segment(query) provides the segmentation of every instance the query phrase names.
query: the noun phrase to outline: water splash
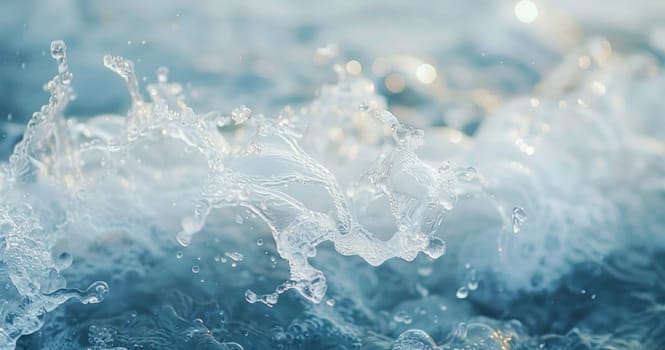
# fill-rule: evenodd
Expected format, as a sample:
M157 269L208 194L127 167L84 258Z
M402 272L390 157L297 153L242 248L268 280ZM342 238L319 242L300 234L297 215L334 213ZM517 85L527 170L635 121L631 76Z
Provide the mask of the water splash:
M407 126L385 109L385 100L374 92L373 82L343 74L339 83L323 87L317 99L299 109L286 109L272 119L241 105L230 113L197 113L185 103L182 85L169 82L167 70L158 69L156 83L147 86L149 100L143 99L131 61L107 55L103 63L126 81L133 105L127 116L103 116L84 121L63 118L66 105L74 98L64 44L56 43L53 50L59 73L47 86L52 98L31 120L10 161L3 165L0 184L3 251L7 287L2 342L11 348L19 336L39 330L47 311L53 315L67 298L91 304L106 298L110 288L100 281L83 290L66 287L66 272L90 262L69 236L85 247L121 246L151 267L175 237L185 247L205 241L221 260L255 262L249 247L222 247L217 238L245 235L253 225L266 225L274 238L259 245L280 272L276 257L284 258L286 281L267 280L278 287L262 296L252 290L264 287L247 275L269 275L249 263L235 264L234 279L242 280L246 301L278 308L280 296L293 289L309 301L303 319L292 321L290 329L275 332L275 343L299 346L312 334L328 334L354 346L369 339L386 348L438 348L445 348L537 348L542 344L555 349L581 345L591 348L620 343L580 331L570 331L569 317L547 329L539 324L548 312L509 304L522 295L568 295L585 313L611 292L594 291L580 281L566 282L566 291L560 293L561 281L578 264L601 261L627 243L663 245L655 233L662 223L632 205L644 201L657 208L661 205L662 145L628 122L605 100L594 100L602 89L574 79L562 95L546 79L543 96L512 102L483 123L466 149L450 161L477 166L456 168L441 155L448 144L431 146L420 129ZM161 324L149 318L117 331L91 327L91 346L129 346L118 334L129 333L142 345L158 340L163 346L233 348L240 345L220 342L228 325L209 315L172 309L151 309ZM636 304L638 321L629 323L632 344L654 344L661 327L662 301L651 296ZM223 294L226 286L214 284L216 270L230 265L205 266L186 249L168 256L186 265L187 276ZM390 265L379 267L380 277L364 275L358 264L329 258L332 249L341 255L355 255L375 267L394 257L429 265L418 271L396 273ZM469 303L497 316L525 319L529 333L507 320L470 319ZM601 42L592 44L587 53L596 65L608 64L608 46ZM605 96L624 96L599 67L588 78L603 82ZM409 297L419 306L385 305L380 299L413 288ZM150 277L109 252L130 276ZM529 235L518 234L526 221L526 210L512 205L521 202L529 213ZM622 282L638 290L649 290L620 272ZM84 269L74 284L88 285L91 272ZM375 334L356 324L374 325L392 338ZM237 217L247 232L222 224ZM593 314L584 324L593 329L603 329ZM473 276L455 269L473 261ZM626 85L637 73L612 78ZM635 330L650 322L656 325L651 332ZM638 186L630 180L636 173L645 183ZM447 253L445 264L430 261ZM218 316L225 306L208 307ZM243 298L240 294L224 294L224 299ZM251 327L239 328L254 340ZM354 271L343 279L335 271ZM364 285L378 296L367 297ZM460 317L464 323L447 330ZM320 258L338 265L317 264ZM630 237L618 232L629 226Z
M451 167L444 175L419 158L415 152L423 143L423 131L402 124L389 112L380 108L357 108L357 103L345 103L340 90L330 89L324 98L331 99L344 111L339 116L348 120L356 116L379 128L371 142L383 144L368 168L344 189L336 177L317 159L305 151L303 120L317 118L315 104L301 115L287 111L274 119L255 114L246 106L240 106L231 113L231 120L249 136L233 135L219 128L228 124L228 118L221 114L198 114L181 102L180 89L169 87L165 69L159 68L157 85L149 86L150 103L142 98L132 62L119 56L104 55L103 64L126 82L132 103L127 119L113 118L115 133L97 127L94 123L80 124L65 120L62 113L73 95L64 42L54 41L50 48L58 66L58 74L47 86L52 95L48 104L35 114L3 173L8 184L2 187L5 197L11 196L13 183L30 182L37 186L48 183L61 187L56 191L72 200L63 207L53 207L65 214L65 219L51 233L39 224L40 215L32 211L32 204L4 206L3 221L15 228L4 236L3 261L9 266L10 276L20 295L37 297L33 311L43 306L50 310L72 297L86 303L99 303L108 292L108 286L102 282L94 284L85 292L51 288L65 284L59 272L71 265L71 257L65 254L54 260L49 251L61 233L88 225L80 214L91 215L101 202L99 195L110 186L128 194L149 183L138 184L136 176L149 177L161 174L160 161L140 152L150 142L177 145L195 150L198 154L189 165L192 174L205 178L198 190L189 192L190 203L197 203L189 216L181 211L181 230L176 236L181 245L188 246L217 208L243 207L265 222L272 232L279 255L289 263L290 277L272 293L261 296L247 290L246 298L249 303L260 302L272 307L283 292L294 289L314 303L323 301L327 288L325 275L309 263L321 243L331 241L340 254L360 256L374 266L392 258L414 260L420 251L434 259L445 253L445 242L434 236L444 214L453 207L441 202L441 193L456 193L451 177L472 181L476 170L468 168L457 173ZM358 217L378 199L387 201L395 223L394 234L384 241L359 221ZM308 209L302 197L283 190L287 186L297 187L305 184L319 187L329 194L329 202L335 210L331 213ZM12 343L21 335L39 329L39 320L31 327L21 327L5 342ZM367 82L361 79L344 81L343 86L362 90ZM144 174L128 173L124 166L131 157ZM309 128L307 134L310 141L328 130ZM244 259L240 252L225 253L235 263ZM269 173L259 171L265 164L274 164ZM43 314L30 311L24 317L39 318ZM105 221L112 227L122 224L107 217ZM191 271L198 275L200 267L195 264ZM381 100L371 94L367 100Z

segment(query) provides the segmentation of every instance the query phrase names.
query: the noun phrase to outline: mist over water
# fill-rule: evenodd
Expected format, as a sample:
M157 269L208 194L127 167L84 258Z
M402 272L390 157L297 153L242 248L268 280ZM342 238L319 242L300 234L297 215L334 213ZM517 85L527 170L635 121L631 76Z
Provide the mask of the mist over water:
M496 1L461 2L337 2L329 4L216 2L46 2L0 3L0 288L0 349L548 349L664 349L665 345L665 141L664 99L665 6L654 2Z

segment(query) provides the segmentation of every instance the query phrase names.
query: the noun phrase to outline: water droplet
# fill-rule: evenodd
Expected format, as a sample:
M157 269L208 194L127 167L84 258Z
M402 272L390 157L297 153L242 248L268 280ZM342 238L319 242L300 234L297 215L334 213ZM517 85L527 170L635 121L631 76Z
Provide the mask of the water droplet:
M193 265L195 266L192 266L191 270L194 274L198 274L200 271L200 267L197 265Z
M238 224L243 224L244 220L241 215L237 214L235 218L235 222Z
M197 216L189 216L182 219L181 224L183 231L189 234L192 234L197 232L200 231L203 226L203 223L201 219Z
M257 302L258 300L256 293L250 290L246 290L245 294L245 298L248 303L253 304Z
M468 168L464 169L458 173L458 178L462 181L469 182L473 180L477 176L477 172L475 168L473 167L466 167Z
M512 216L513 232L515 233L519 233L523 224L527 220L527 216L523 208L519 207L514 207L512 212Z
M263 299L264 304L268 305L268 306L277 304L278 298L278 294L274 293L270 293L270 294L265 295Z
M433 270L431 266L429 265L427 266L421 266L417 268L417 271L418 275L425 277L429 276L432 274Z
M407 324L411 324L413 320L412 317L409 312L405 311L406 310L403 310L399 311L394 315L393 320L397 323Z
M469 295L469 291L467 287L465 286L463 286L458 289L456 293L456 297L459 299L466 299L468 296Z
M176 258L179 259L181 259L183 257L183 253L180 251L179 250L176 254Z
M469 272L469 279L467 283L467 286L470 291L474 291L478 289L478 281L476 275L476 271L475 269L471 269Z
M256 241L256 245L260 247L264 245L264 242L262 238L258 238Z
M231 114L232 114L232 120L237 124L242 124L248 120L251 116L252 114L252 110L246 106L242 105L237 108L234 109Z
M225 255L226 256L232 260L236 262L238 262L243 261L244 257L244 255L238 252L226 252Z
M451 166L449 161L445 161L439 166L438 171L441 175L442 174L449 172L451 170Z
M429 244L423 252L432 259L436 259L440 257L445 254L446 250L446 245L444 241L437 237L433 237L429 239Z
M168 81L168 76L169 72L168 68L164 66L160 66L157 70L156 73L158 82L161 83L167 83Z
M50 52L52 57L57 60L64 58L64 57L66 53L66 46L63 40L55 40L51 42L50 47Z
M478 289L478 281L476 280L472 280L467 283L467 286L470 291L474 291Z

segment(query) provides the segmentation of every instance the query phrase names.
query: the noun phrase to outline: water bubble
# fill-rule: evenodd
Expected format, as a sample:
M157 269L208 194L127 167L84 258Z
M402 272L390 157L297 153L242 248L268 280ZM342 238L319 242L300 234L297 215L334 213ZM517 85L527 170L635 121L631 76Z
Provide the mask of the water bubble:
M179 250L176 254L176 258L179 259L181 259L183 257L183 253L180 251Z
M515 233L519 233L523 224L524 224L527 219L527 216L523 208L519 207L514 207L512 212L512 216L513 232Z
M465 286L463 286L458 289L456 293L456 297L459 299L466 299L468 296L469 295L469 291L467 287Z
M262 238L258 238L256 241L256 245L260 247L264 245L264 240Z
M192 266L191 270L194 274L198 274L200 271L200 267L201 266L196 265Z
M327 300L326 303L328 306L333 307L335 304L335 300L331 298Z
M67 252L63 252L58 256L57 260L57 264L58 270L62 271L72 265L73 259L72 255Z

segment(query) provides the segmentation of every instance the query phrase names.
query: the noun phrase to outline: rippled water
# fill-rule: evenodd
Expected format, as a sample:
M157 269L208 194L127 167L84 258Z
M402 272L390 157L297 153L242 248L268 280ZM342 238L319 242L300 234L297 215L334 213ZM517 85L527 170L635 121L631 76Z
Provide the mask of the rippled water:
M197 3L48 1L0 2L0 116L0 182L1 288L0 349L665 349L665 140L664 103L665 4L653 2L494 1L466 2L337 2L326 4L201 1Z

